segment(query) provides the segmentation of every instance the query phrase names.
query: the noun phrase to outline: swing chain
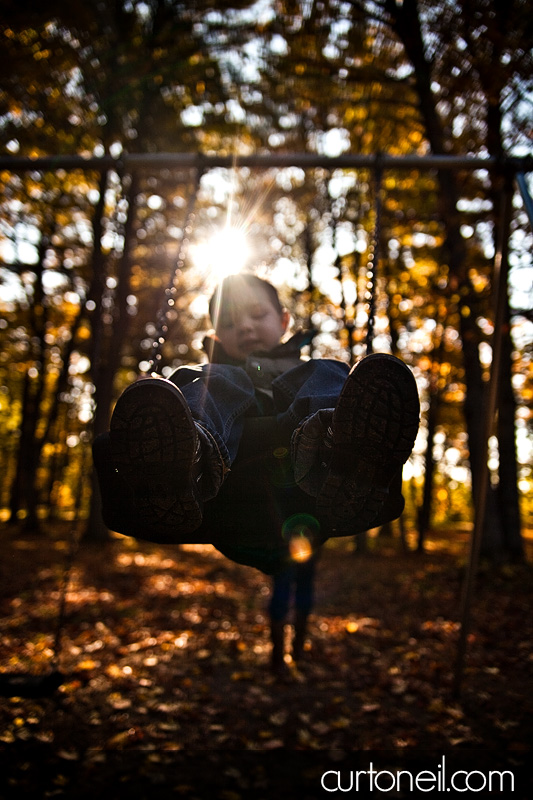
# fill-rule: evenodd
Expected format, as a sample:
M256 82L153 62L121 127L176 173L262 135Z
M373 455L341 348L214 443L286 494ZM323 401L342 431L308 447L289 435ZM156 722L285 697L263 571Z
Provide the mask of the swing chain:
M377 286L377 271L380 253L381 222L382 204L381 200L382 168L378 161L375 170L375 215L373 241L370 248L369 257L367 268L367 296L369 301L367 330L366 341L366 353L367 355L373 352L373 345L375 321L376 294Z
M158 374L162 364L162 348L168 335L170 315L174 309L177 290L176 282L178 275L184 267L191 234L193 229L196 201L200 183L204 170L199 168L196 173L195 185L190 195L185 218L185 222L176 261L176 265L171 274L169 282L164 294L164 302L158 313L158 325L152 348L152 353L146 372L152 374ZM381 194L382 169L378 161L375 170L375 217L373 241L370 250L367 268L367 297L369 301L368 318L366 341L366 351L369 355L373 350L376 287L377 281L377 269L380 253L381 209L382 211Z
M177 277L184 267L191 236L194 226L196 202L200 184L204 169L197 169L194 185L189 197L182 234L177 255L175 267L172 271L169 281L164 293L164 299L157 316L158 323L151 354L146 373L157 375L162 365L162 349L168 334L170 318L172 313L175 309L175 302L177 291Z

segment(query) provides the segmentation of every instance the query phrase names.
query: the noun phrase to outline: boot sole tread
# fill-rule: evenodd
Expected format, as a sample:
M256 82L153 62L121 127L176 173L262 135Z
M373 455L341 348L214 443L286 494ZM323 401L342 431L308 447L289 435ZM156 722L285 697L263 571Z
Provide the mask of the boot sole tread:
M416 384L409 368L396 358L381 354L365 358L354 368L341 393L332 421L333 443L333 455L328 476L317 499L317 512L333 527L344 526L352 519L359 529L371 527L388 496L388 488L395 474L409 458L418 430L420 409Z
M144 379L129 387L118 400L111 422L110 431L112 456L115 467L130 484L135 500L135 509L142 523L183 534L196 530L202 522L201 504L192 474L197 442L194 420L180 391L171 383L162 379Z

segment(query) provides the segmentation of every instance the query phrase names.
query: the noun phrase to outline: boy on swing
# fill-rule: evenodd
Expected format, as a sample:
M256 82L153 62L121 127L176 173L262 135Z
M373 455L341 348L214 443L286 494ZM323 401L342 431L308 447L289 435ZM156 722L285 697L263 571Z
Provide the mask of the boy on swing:
M111 459L115 470L128 483L139 523L154 526L183 543L202 523L203 505L216 496L236 457L246 416L276 416L279 427L290 439L294 480L306 494L316 498L316 517L331 536L354 534L399 517L405 504L400 490L402 468L412 451L419 424L419 401L415 380L408 366L389 354L370 354L350 369L346 363L331 359L302 360L299 353L310 337L300 332L283 342L289 323L289 313L282 307L275 287L257 276L246 273L228 276L217 288L208 306L215 333L205 341L209 364L178 367L168 378L142 378L127 388L117 402L110 424Z

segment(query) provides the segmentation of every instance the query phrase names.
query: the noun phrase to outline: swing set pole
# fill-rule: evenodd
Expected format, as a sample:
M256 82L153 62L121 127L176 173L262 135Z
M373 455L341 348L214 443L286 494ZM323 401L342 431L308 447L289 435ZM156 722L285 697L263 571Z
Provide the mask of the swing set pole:
M486 516L486 509L489 485L488 443L494 429L494 422L498 407L498 398L500 379L503 327L508 299L508 256L512 206L513 189L511 175L507 171L501 197L501 213L497 247L494 259L493 284L495 299L495 307L492 362L487 401L483 423L483 435L480 451L479 476L479 491L477 499L477 505L474 509L474 527L470 542L469 558L463 585L460 628L454 682L454 695L459 698L461 691L467 646L469 636L473 596L480 556L483 533Z

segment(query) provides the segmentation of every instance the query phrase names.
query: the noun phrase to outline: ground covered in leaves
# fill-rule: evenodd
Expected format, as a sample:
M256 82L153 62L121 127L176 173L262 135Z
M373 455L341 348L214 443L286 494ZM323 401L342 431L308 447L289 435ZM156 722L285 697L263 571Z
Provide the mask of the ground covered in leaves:
M271 579L256 570L232 563L210 547L163 548L117 537L104 545L79 547L70 572L62 626L58 632L61 585L75 529L56 525L37 535L3 526L0 568L0 679L21 674L20 696L0 697L0 797L120 797L253 798L346 796L355 768L383 770L379 790L396 797L416 794L407 783L392 785L397 770L431 770L436 777L432 797L453 770L477 771L465 796L488 796L479 790L491 769L511 770L517 780L514 797L532 797L527 775L533 741L533 679L532 552L526 564L482 570L476 583L460 694L457 690L457 653L466 534L456 530L431 537L426 554L405 553L398 539L375 539L367 553L357 552L351 539L328 541L320 557L305 660L297 671L287 658L287 674L281 679L271 675L267 607ZM53 666L54 650L59 656L59 687L43 687L41 679ZM321 776L330 769L329 779L344 781L342 793L324 790Z

